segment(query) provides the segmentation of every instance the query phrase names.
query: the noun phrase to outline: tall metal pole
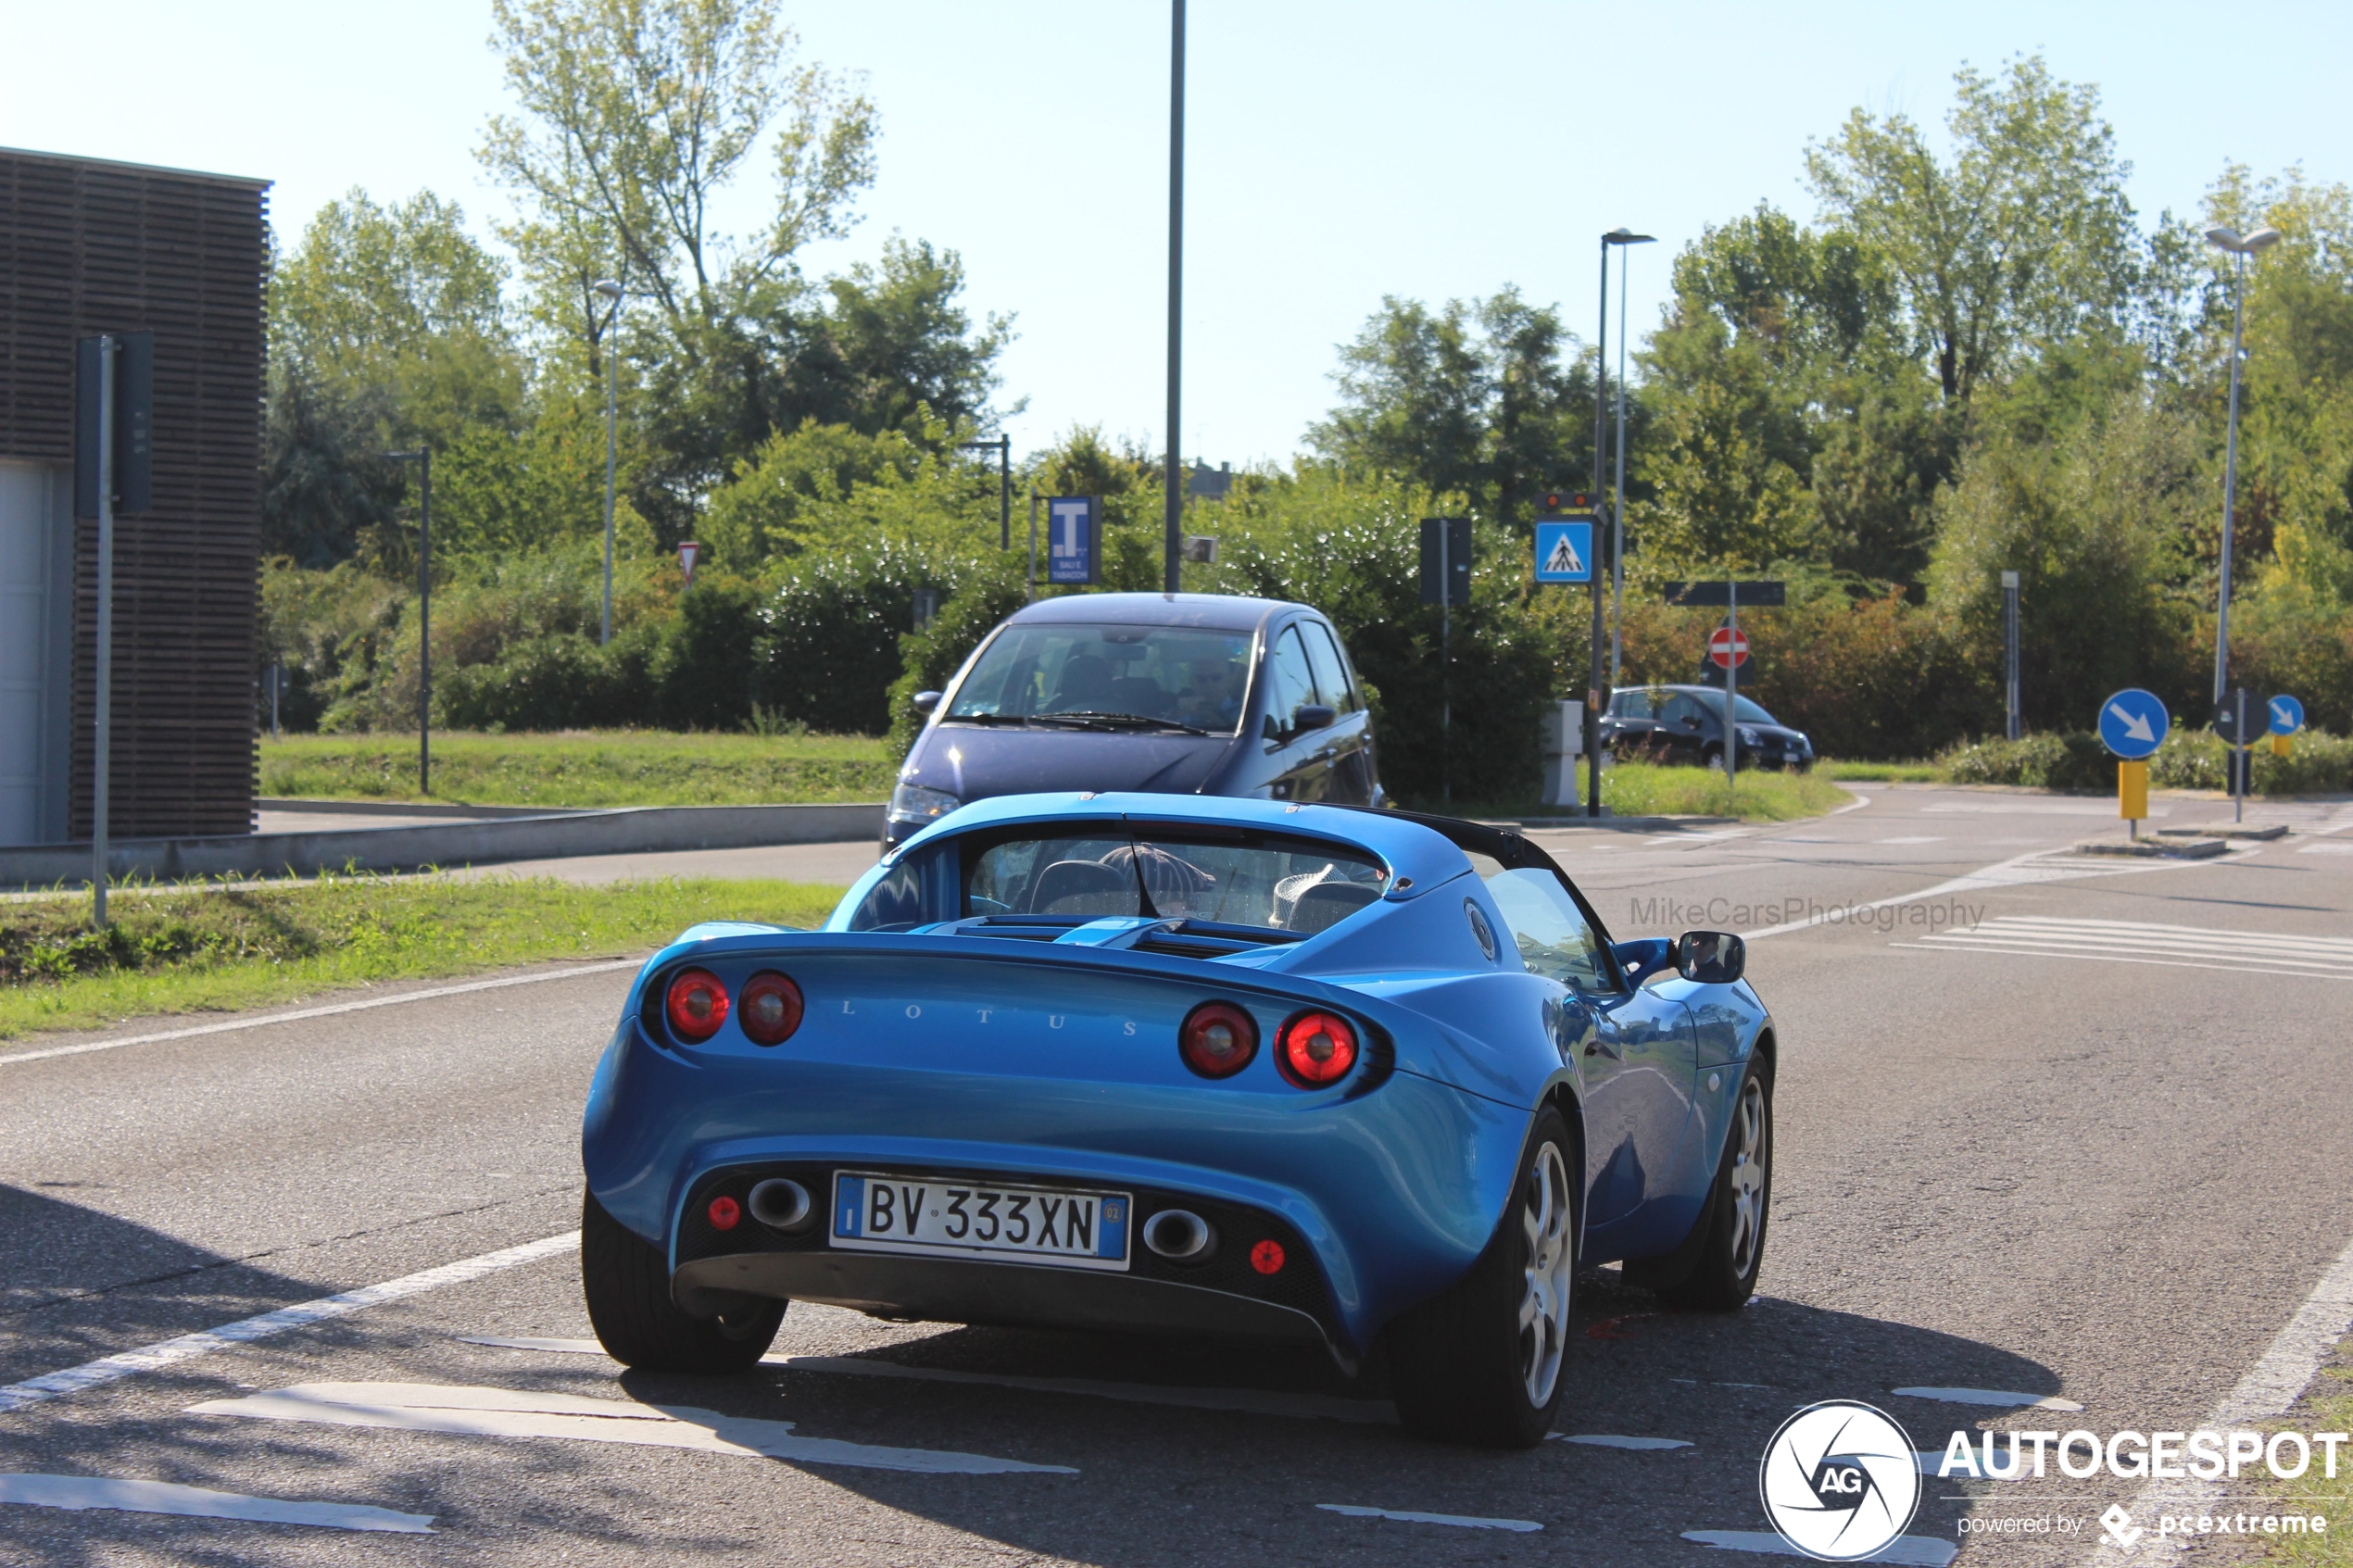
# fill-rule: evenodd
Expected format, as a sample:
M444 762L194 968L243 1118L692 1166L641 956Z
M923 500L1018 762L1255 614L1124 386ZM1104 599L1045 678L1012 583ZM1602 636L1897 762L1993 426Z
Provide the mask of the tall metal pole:
M1029 489L1029 541L1026 595L1026 601L1035 603L1037 591L1037 563L1038 538L1038 510L1039 495L1034 483Z
M1726 670L1726 693L1724 709L1724 757L1729 800L1732 795L1736 779L1738 734L1736 724L1737 677L1740 640L1737 618L1737 580L1727 582L1728 615L1730 641L1727 650L1730 660Z
M1588 761L1587 816L1597 819L1601 814L1600 710L1604 699L1603 689L1603 575L1595 563L1589 563L1592 604L1589 646L1589 685L1582 726L1582 744ZM1606 351L1608 236L1601 238L1599 334L1596 354L1596 404L1592 467L1592 490L1601 492L1604 463L1608 382Z
M421 543L420 564L421 603L420 628L420 794L430 796L430 716L431 696L430 631L431 556L430 515L431 495L430 477L431 447L421 445Z
M1451 520L1441 520L1438 531L1441 619L1441 803L1451 804L1451 613L1452 598L1451 540L1453 530Z
M1618 685L1622 670L1623 544L1626 445L1626 367L1628 334L1628 270L1631 246L1621 245L1620 329L1616 419L1616 447L1613 466L1614 481L1611 529L1612 585L1610 684L1613 690Z
M612 620L616 449L616 399L614 354L609 345L603 365L607 395L608 435L605 495L602 610L600 645L610 643ZM612 307L616 319L619 301Z
M2240 394L2246 252L2235 252L2234 311L2226 445L2225 495L2218 600L2218 638L2215 674L2215 700L2218 705L2223 701L2228 688L2229 614L2233 578L2235 467L2235 451Z
M1000 550L1010 548L1010 434L1002 434L1000 441Z
M1183 495L1179 438L1181 408L1181 304L1186 0L1172 0L1168 260L1164 503L1164 592L1179 592Z
M2006 736L2010 741L2020 739L2022 731L2021 697L2020 671L2020 576L2017 571L2004 571L2001 575L2005 649Z
M100 375L97 458L98 551L96 600L93 804L93 864L94 925L102 931L107 924L108 851L113 607L114 503L115 472L113 458L117 338L103 334L99 340Z

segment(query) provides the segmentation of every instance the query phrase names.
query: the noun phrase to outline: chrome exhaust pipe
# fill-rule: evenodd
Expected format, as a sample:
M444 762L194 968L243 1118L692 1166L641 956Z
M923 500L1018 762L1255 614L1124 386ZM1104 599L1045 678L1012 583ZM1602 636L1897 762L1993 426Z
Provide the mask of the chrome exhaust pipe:
M753 1218L769 1228L788 1232L803 1227L812 1214L813 1205L808 1190L796 1181L781 1178L771 1178L759 1183L750 1191L748 1207Z
M1210 1223L1197 1214L1183 1210L1163 1210L1147 1220L1141 1232L1144 1244L1154 1253L1172 1261L1195 1262L1206 1261L1214 1251L1216 1235Z

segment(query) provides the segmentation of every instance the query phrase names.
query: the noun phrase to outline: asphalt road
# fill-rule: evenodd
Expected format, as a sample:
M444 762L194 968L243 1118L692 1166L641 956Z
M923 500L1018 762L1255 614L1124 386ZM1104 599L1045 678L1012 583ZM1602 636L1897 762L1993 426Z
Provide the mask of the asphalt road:
M1390 1425L1378 1377L1345 1384L1315 1358L1193 1344L895 1323L796 1306L775 1348L794 1361L732 1383L628 1374L592 1352L571 1252L497 1258L577 1223L577 1110L627 975L608 969L119 1048L8 1060L53 1040L0 1046L0 1497L68 1495L33 1475L156 1482L331 1508L312 1524L0 1502L0 1563L1103 1563L1737 1562L1683 1532L1762 1530L1755 1464L1779 1422L1815 1399L1869 1399L1934 1449L1956 1428L2192 1427L2249 1371L2353 1236L2353 1115L2345 1022L2353 972L2353 807L2281 808L2298 832L2207 863L2095 860L2063 851L2114 826L2098 802L1865 785L1869 803L1818 822L1708 834L1546 834L1619 937L1711 923L1756 934L1749 966L1781 1036L1775 1209L1760 1301L1731 1316L1663 1315L1605 1269L1587 1278L1563 1435L1677 1439L1689 1447L1639 1449L1560 1440L1508 1456L1423 1446ZM2080 1562L2127 1481L1965 1484L1931 1479L1913 1537L1951 1544L1965 1515L2071 1518L2079 1534L1962 1540L1970 1562ZM246 1330L25 1389L29 1380L385 1281L406 1284L271 1335ZM2082 1415L1955 1405L1894 1391L1919 1386L2011 1390L2081 1403ZM1533 1526L1498 1529L1336 1512L1326 1504ZM709 1440L752 1434L798 1458L749 1458ZM923 1453L877 1469L868 1449L793 1449L809 1438ZM158 1506L249 1512L257 1505L150 1490ZM2173 799L2168 826L2228 814L2226 804ZM401 1516L431 1516L430 1534L357 1532ZM469 1277L409 1276L485 1257Z

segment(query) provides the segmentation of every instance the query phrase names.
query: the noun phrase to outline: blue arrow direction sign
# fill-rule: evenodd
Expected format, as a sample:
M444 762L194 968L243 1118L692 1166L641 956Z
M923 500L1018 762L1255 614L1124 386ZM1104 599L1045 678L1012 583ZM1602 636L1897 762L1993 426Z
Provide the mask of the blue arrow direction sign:
M2097 721L2101 742L2115 755L2124 760L2142 760L2155 753L2170 730L2170 719L2162 702L2151 693L2136 688L2127 688L2110 696L2102 706Z
M1535 526L1535 578L1538 583L1586 583L1592 581L1593 570L1592 544L1594 524L1590 521L1539 522Z
M2270 733L2276 735L2292 735L2304 728L2305 715L2301 701L2293 696L2282 695L2270 698L2268 702Z

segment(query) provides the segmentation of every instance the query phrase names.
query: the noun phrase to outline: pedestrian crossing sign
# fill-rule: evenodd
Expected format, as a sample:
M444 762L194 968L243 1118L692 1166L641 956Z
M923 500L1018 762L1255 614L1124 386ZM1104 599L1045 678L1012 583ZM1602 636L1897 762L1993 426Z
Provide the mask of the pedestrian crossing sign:
M1535 528L1535 578L1540 583L1589 583L1593 577L1593 523L1590 519L1566 521L1539 521Z

